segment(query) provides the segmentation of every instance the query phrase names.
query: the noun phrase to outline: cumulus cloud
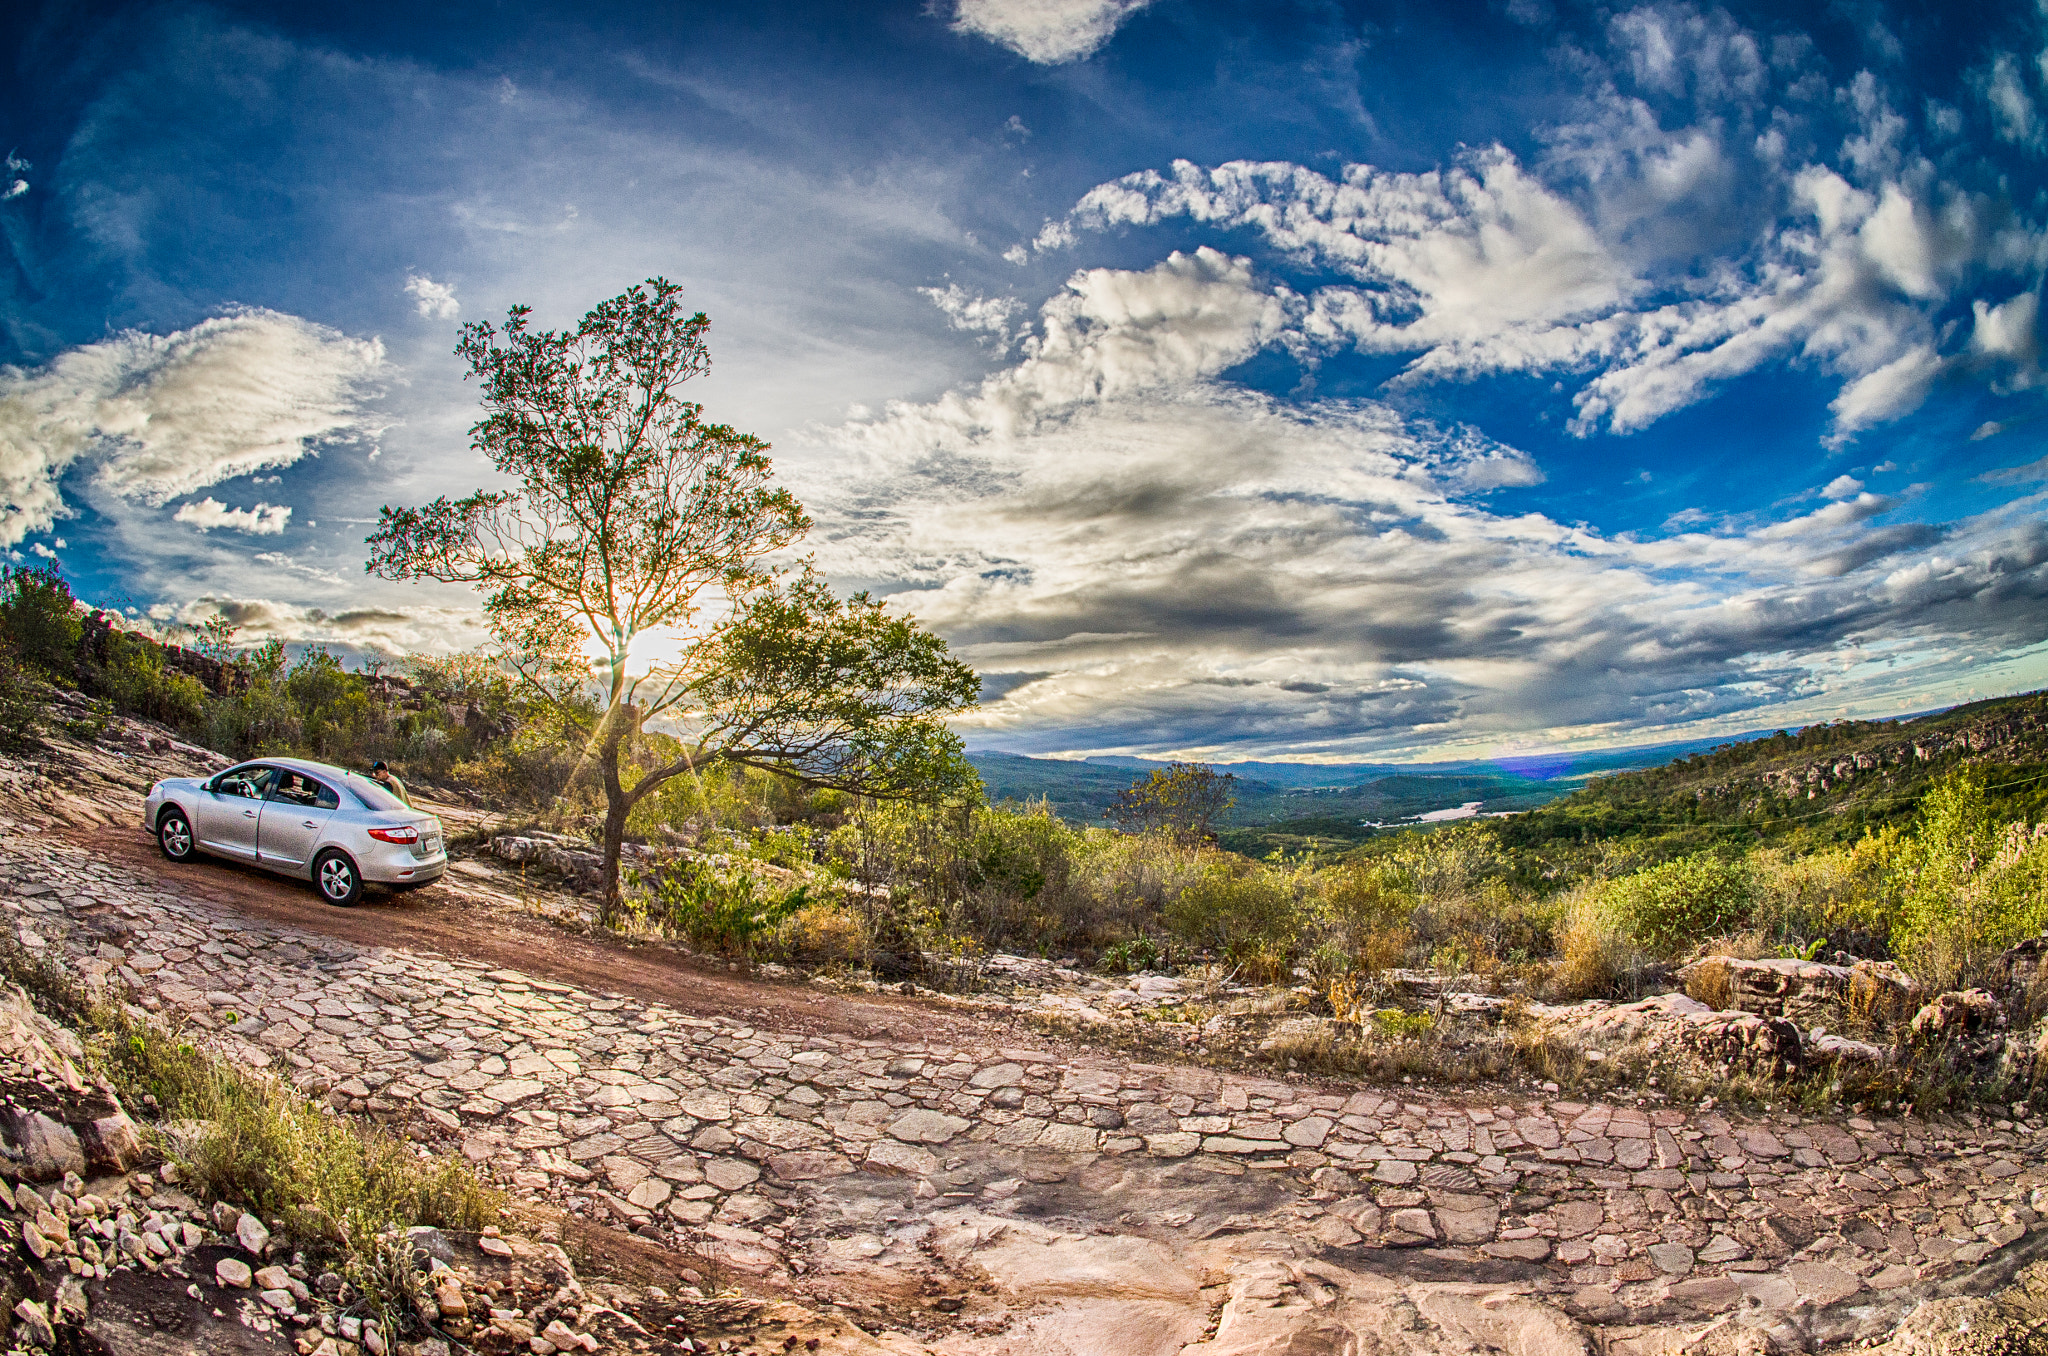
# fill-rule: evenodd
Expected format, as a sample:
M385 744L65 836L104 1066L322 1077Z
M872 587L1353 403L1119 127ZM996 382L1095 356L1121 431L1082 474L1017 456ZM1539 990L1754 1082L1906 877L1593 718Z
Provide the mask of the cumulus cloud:
M238 644L256 644L274 638L292 644L327 644L389 654L454 652L481 644L488 638L479 609L426 606L385 606L322 607L267 598L208 593L178 605L160 605L151 609L151 620L161 627L198 627L218 617L239 629Z
M183 505L173 515L174 521L194 526L203 532L216 528L226 528L252 535L281 535L293 511L290 506L274 506L260 502L252 509L233 508L209 496Z
M408 276L403 291L414 298L416 310L422 317L445 320L455 319L459 315L460 305L455 295L455 285L437 282L424 275L414 274Z
M8 201L26 194L31 187L27 180L18 176L32 167L28 161L11 152L5 158L6 175L0 177L0 202Z
M958 0L953 27L957 31L983 37L1039 65L1057 65L1085 58L1104 46L1127 19L1148 5L1151 0Z
M17 543L30 533L46 529L66 512L58 482L78 464L92 466L95 485L113 495L155 505L230 478L297 462L326 442L374 440L382 427L364 405L385 362L380 341L355 339L296 317L259 309L241 309L164 337L132 331L67 351L42 368L0 368L0 545Z
M998 350L1007 349L1012 338L1010 322L1023 303L1012 297L986 297L973 293L956 282L944 288L924 287L917 289L947 316L953 328L987 334Z
M1902 503L1842 476L1825 487L1826 505L1784 520L1720 521L1694 514L1667 537L1643 539L1493 506L1492 492L1542 478L1530 458L1469 428L1447 428L1370 400L1286 401L1236 387L1221 374L1259 348L1301 342L1314 304L1230 255L1198 249L1144 270L1080 270L1046 306L1018 361L974 387L814 433L836 451L831 479L807 487L821 563L842 576L891 581L898 598L992 676L975 735L1017 749L1365 753L1521 729L1615 733L1728 715L1822 691L1846 653L1881 639L1966 635L1974 645L2021 646L2048 638L2048 528L2019 514L1938 526L1899 520Z
M1951 313L1987 278L2035 279L2048 255L2048 232L1998 202L2003 189L1969 191L1919 151L1888 87L1866 70L1830 92L1805 39L1762 40L1719 10L1655 3L1616 14L1607 26L1609 60L1574 51L1588 85L1572 116L1536 130L1540 152L1527 161L1498 146L1469 149L1434 171L1404 174L1356 163L1329 174L1288 162L1175 163L1098 185L1006 258L1070 249L1083 234L1180 223L1253 235L1290 264L1342 277L1307 296L1301 326L1306 341L1407 358L1395 388L1513 373L1545 374L1570 390L1574 433L1637 433L1767 364L1797 363L1834 380L1832 444L1911 413L1944 376L1997 369L2006 385L2030 385L2038 371L2034 292L1995 307L1976 301L1976 328L1954 326ZM1979 81L2009 139L2039 140L2042 126L2017 59L1999 57ZM1811 113L1787 110L1827 101L1843 130L1837 142L1820 138ZM1937 131L1954 121L1929 105Z

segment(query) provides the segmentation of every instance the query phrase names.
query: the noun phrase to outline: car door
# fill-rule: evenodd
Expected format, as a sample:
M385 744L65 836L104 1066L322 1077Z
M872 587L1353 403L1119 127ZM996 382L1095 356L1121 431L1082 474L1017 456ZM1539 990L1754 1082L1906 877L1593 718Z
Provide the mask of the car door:
M336 791L314 777L285 768L274 778L260 816L257 844L260 862L275 869L304 869L340 801Z
M207 783L193 810L194 827L201 847L224 855L246 859L255 859L261 811L276 769L260 765L247 765L227 770Z

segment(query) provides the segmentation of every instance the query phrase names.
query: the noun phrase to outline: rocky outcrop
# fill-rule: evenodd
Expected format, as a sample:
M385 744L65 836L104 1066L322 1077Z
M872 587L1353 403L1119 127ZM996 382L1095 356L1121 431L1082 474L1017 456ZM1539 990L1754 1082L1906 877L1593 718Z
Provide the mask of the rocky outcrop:
M1712 1007L1786 1018L1805 1027L1835 1027L1852 1020L1860 1025L1888 1026L1905 1019L1919 1008L1924 998L1923 987L1894 962L1858 960L1847 966L1790 958L1747 959L1716 954L1693 961L1678 972L1689 996Z
M1596 1000L1572 1005L1530 1005L1529 1012L1539 1029L1600 1060L1625 1053L1691 1055L1718 1073L1741 1072L1769 1078L1783 1078L1798 1074L1804 1063L1801 1032L1787 1019L1734 1010L1718 1010L1683 994L1671 993L1623 1004Z
M602 882L603 854L590 848L587 842L538 831L526 834L499 836L490 841L490 854L503 861L521 865L537 866L558 874L579 890L595 890ZM622 846L621 866L650 869L656 862L655 850L645 845L628 843Z
M20 1179L39 1182L60 1180L68 1173L124 1172L140 1159L143 1147L139 1133L111 1090L81 1075L74 1062L84 1056L76 1037L36 1012L20 989L9 989L0 999L0 1165Z

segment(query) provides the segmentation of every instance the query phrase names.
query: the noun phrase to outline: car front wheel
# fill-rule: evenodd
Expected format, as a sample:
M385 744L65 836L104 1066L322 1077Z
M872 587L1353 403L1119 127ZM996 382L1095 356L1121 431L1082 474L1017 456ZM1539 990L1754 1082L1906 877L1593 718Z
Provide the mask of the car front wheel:
M166 858L175 862L188 862L195 856L196 848L194 836L189 822L180 811L173 809L164 813L159 819L157 838L161 851Z
M360 872L354 862L345 854L336 850L329 850L318 858L314 864L313 877L319 891L329 903L344 907L355 905L362 896L364 886Z

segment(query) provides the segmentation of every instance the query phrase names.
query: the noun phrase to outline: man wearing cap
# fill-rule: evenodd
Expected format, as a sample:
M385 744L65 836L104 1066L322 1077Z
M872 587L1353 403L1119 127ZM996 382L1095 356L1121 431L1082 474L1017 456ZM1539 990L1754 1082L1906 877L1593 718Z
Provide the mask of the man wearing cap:
M413 808L404 784L400 778L390 770L384 761L379 760L373 765L371 776L385 788L395 795L409 808Z

